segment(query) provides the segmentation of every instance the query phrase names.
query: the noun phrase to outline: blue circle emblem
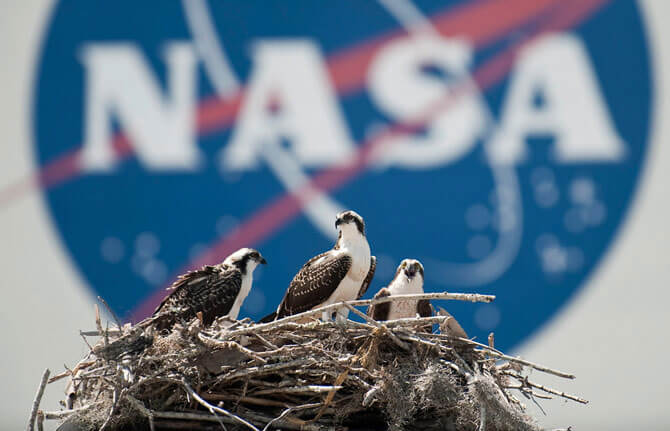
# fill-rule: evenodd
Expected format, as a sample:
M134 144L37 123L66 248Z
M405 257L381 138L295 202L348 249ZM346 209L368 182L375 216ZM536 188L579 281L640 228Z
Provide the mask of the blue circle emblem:
M368 238L379 267L367 297L389 282L402 258L417 258L425 265L427 291L463 291L497 294L494 304L442 303L472 336L484 337L492 330L501 349L515 346L554 315L585 282L611 246L634 195L647 150L652 104L652 83L648 47L638 6L632 1L580 0L391 1L341 2L277 1L213 2L202 0L160 3L69 1L55 5L39 58L33 108L35 153L44 198L66 249L92 289L127 319L147 316L175 275L198 265L217 263L240 246L256 247L270 263L258 271L241 313L257 319L276 307L293 275L308 258L333 246L335 212L353 208L365 218Z

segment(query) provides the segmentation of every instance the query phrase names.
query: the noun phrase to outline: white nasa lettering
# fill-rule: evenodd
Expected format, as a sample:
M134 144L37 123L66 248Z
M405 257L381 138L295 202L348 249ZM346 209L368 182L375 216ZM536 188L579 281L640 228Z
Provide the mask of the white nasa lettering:
M116 156L112 144L111 116L115 115L134 149L140 162L153 170L192 170L198 166L199 155L194 130L196 75L196 58L190 43L167 43L165 54L168 74L167 97L163 96L160 86L138 49L133 44L119 43L109 44L97 43L85 45L82 54L82 61L86 70L86 108L85 139L81 157L83 168L89 171L110 171L114 167Z
M526 149L525 139L530 136L543 136L550 135L554 137L553 155L556 162L563 163L588 162L613 162L621 160L625 154L625 147L612 122L601 94L584 46L577 37L566 33L546 36L524 49L517 61L502 112L502 121L487 149L492 162L517 164L526 158ZM545 101L538 106L532 101L540 93Z
M245 170L257 167L264 145L277 142L283 138L289 140L296 159L304 166L329 166L346 161L353 153L354 147L341 113L320 52L314 42L306 40L286 40L282 41L262 41L255 44L253 55L253 68L235 131L228 145L221 154L221 165L228 170ZM269 108L275 102L280 110L275 113Z
M401 122L431 116L431 120L426 124L427 132L424 136L405 135L394 138L377 153L376 162L388 166L392 165L412 169L423 169L443 165L461 157L474 146L477 138L484 130L486 117L481 96L474 86L470 86L469 91L460 93L448 109L434 109L449 97L454 96L455 88L469 84L469 67L473 50L466 42L427 36L401 39L387 44L374 60L368 75L368 83L371 96L380 109ZM435 67L447 75L445 79L428 75L421 67Z
M83 168L90 172L112 171L117 156L112 146L111 116L118 119L141 163L151 170L195 170L201 159L196 143L196 57L190 43L171 43L166 46L167 90L163 90L136 46L124 43L95 43L84 46L82 58L86 71L86 107L85 138L81 158ZM376 165L415 169L426 169L450 163L469 152L486 130L488 114L482 96L468 77L473 49L465 42L431 36L417 36L389 42L375 58L368 73L368 85L372 102L396 121L405 122L431 117L422 135L407 134L387 139L374 156ZM517 61L502 110L501 122L487 146L491 162L519 164L526 156L525 139L530 136L555 136L554 153L557 162L564 163L620 161L625 155L625 145L617 133L607 110L583 44L572 34L546 36L525 48ZM355 149L339 107L320 52L315 43L308 40L263 41L256 43L253 55L253 68L236 127L228 144L221 152L220 163L226 170L249 170L257 167L269 144L288 139L297 164L310 167L331 166L349 160ZM447 109L440 109L463 83L471 84L467 92L461 92ZM427 66L438 69L446 75L446 79L432 76L421 69ZM545 101L539 107L532 100L540 93ZM279 108L276 112L270 108L273 103Z

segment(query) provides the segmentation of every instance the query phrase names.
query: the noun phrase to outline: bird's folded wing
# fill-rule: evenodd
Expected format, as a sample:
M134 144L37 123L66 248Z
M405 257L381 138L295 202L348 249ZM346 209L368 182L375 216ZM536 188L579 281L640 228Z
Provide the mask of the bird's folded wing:
M417 306L417 310L420 317L431 317L433 313L432 306L430 305L430 301L426 299L422 299L424 300L419 300Z
M230 310L241 287L242 278L241 273L237 268L221 268L208 266L198 270L190 272L182 276L174 285L174 289L161 303L154 314L165 311L169 311L179 315L184 319L193 318L198 311L203 311L203 320L205 324L209 324L217 317L227 314Z
M193 287L201 284L206 285L207 279L218 270L213 266L204 266L200 269L191 271L179 276L177 280L167 289L170 293L164 298L154 311L154 315L162 311L166 311L168 307L177 305L177 302L180 302L181 297L186 295Z
M351 267L352 259L349 254L330 251L316 256L308 261L299 271L292 281L276 313L279 318L309 310L327 300L337 288Z
M217 317L225 315L229 313L241 289L242 281L242 274L240 270L236 268L232 268L218 273L215 276L210 278L207 290L203 292L201 298L202 300L201 311L203 311L203 320L206 325L210 324Z
M368 273L362 284L356 299L360 299L366 292L370 285L375 273L376 267L376 256L371 256L370 268Z

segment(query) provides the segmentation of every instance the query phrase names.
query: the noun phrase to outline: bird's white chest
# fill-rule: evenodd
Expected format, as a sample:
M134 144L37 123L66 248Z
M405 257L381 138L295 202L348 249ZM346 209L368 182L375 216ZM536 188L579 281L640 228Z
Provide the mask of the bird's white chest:
M417 300L409 300L407 301L396 301L392 302L390 307L389 314L387 320L391 320L405 318L411 318L416 316L417 312Z
M370 262L371 258L369 245L366 242L355 244L345 250L352 256L352 265L347 275L347 277L354 281L362 282L368 274L370 267Z
M234 320L238 319L239 312L242 304L248 295L250 291L252 284L252 274L247 274L242 277L242 281L240 291L235 300L228 314L228 317Z
M391 302L389 313L387 320L391 320L405 318L412 318L416 316L417 312L418 300L407 300L405 301L395 301ZM406 279L397 280L388 287L392 295L397 295L420 294L424 293L422 283L417 279L410 281Z
M338 287L329 299L329 303L352 300L356 298L363 282L367 275L370 269L370 249L366 240L363 237L362 240L348 244L344 244L341 248L340 253L346 253L352 257L352 264L344 279L340 283Z

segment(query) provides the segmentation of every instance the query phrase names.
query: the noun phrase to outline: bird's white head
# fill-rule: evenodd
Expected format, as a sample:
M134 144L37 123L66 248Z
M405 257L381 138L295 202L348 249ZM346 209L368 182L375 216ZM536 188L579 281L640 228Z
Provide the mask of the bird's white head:
M365 224L363 218L359 214L351 210L350 210L339 213L336 217L335 226L338 229L341 236L361 235L365 237Z
M422 264L417 259L404 259L397 268L395 276L389 287L394 293L398 294L423 293L424 269Z
M266 264L267 262L261 254L257 250L250 248L241 248L227 257L223 263L227 265L232 265L238 267L243 274L250 274L256 268L258 264Z

